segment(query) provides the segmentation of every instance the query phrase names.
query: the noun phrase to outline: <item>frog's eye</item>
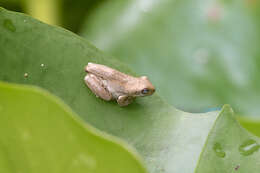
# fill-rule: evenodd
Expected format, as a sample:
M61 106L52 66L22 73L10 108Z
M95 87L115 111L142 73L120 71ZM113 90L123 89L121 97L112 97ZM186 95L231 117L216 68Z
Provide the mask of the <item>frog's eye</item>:
M149 89L145 88L140 92L143 94L148 94L149 93Z

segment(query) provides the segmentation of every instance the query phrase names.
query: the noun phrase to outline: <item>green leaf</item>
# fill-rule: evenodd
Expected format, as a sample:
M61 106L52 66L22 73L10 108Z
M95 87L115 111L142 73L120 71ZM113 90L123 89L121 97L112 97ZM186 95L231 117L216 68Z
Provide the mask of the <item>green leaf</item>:
M93 93L86 87L83 80L85 75L84 66L89 62L94 62L108 65L121 71L133 74L128 68L111 57L105 55L85 40L72 33L62 29L44 24L27 16L7 11L2 9L0 12L0 23L8 19L17 30L13 31L0 24L0 50L1 54L0 59L0 80L19 83L36 85L44 88L62 99L82 118L87 122L99 129L119 137L123 139L136 148L138 152L142 155L148 168L151 173L160 173L164 172L169 173L188 173L200 170L205 166L213 172L215 168L212 164L208 165L207 156L219 163L219 166L223 169L230 170L233 165L230 163L240 163L241 165L250 161L258 164L260 158L259 153L255 151L249 156L241 155L239 150L234 145L234 150L229 151L226 145L230 147L235 144L243 144L245 138L254 140L258 144L260 143L259 139L248 134L237 124L229 107L227 105L221 112L217 111L200 114L193 114L176 110L169 105L162 101L160 97L156 94L150 97L141 98L137 99L134 103L126 107L120 107L114 102L107 102L95 97ZM232 134L242 137L233 139L230 145L230 136L222 135L230 127ZM217 141L219 144L213 149L207 150L216 144L210 139L223 138ZM213 157L219 149L224 151L217 155L222 155L225 151L225 157ZM245 166L251 172L256 172L255 167Z
M260 137L260 119L258 118L253 118L237 117L237 118L242 126L246 128L246 129L259 137Z
M85 26L82 31L82 35L93 42L97 47L109 53L114 55L119 59L130 65L135 71L141 74L147 74L152 80L158 88L157 91L161 95L170 103L178 108L188 111L195 112L202 112L213 107L220 107L224 104L228 103L241 115L260 116L260 109L259 105L260 95L259 71L260 57L260 22L259 18L260 14L260 1L230 0L197 1L183 0L178 1L168 0L155 1L139 0L131 1L133 0L123 1L114 0L108 1L93 13L92 17L88 18Z
M144 173L146 172L135 155L130 153L122 142L120 143L116 140L112 140L87 124L83 124L73 112L62 102L45 91L38 88L0 83L0 166L0 172L8 173L17 172L40 172L44 173L48 172L53 173L61 172L72 173L84 173L89 172L94 173L100 173L115 172L119 173L126 172L131 173L135 172Z
M103 3L106 0L77 0L76 4L74 0L63 0L62 9L62 15L61 13L62 21L62 26L67 29L76 33L78 33L79 30L82 25L83 25L84 21L83 19L87 18L98 5Z
M200 161L197 167L196 172L203 173L216 172L218 173L227 172L258 172L260 168L260 164L258 163L260 160L260 151L259 153L260 145L260 140L255 137L255 136L248 134L245 130L240 127L234 117L229 115L233 115L233 111L226 106L218 118L210 133L203 151L200 157Z

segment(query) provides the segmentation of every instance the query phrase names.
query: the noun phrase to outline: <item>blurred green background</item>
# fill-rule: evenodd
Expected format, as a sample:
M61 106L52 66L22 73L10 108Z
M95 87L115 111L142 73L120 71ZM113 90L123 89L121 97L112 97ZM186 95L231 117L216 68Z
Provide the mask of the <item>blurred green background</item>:
M259 0L200 0L196 1L186 0L179 1L173 0L127 0L123 1L117 0L33 0L0 0L0 6L7 9L26 13L47 23L61 26L84 37L100 49L126 63L139 74L147 75L155 85L159 94L169 103L178 108L190 112L205 112L218 109L224 104L230 104L238 115L245 116L260 117L260 83L259 79L260 71L260 7Z
M49 24L58 25L77 33L81 28L83 23L87 18L92 11L100 4L106 0L0 0L0 6L13 11L22 12L30 15Z

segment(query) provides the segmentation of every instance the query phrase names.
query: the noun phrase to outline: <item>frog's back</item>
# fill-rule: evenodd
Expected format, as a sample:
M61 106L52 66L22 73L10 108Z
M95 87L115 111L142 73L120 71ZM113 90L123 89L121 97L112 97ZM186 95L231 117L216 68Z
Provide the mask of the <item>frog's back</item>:
M88 64L85 69L86 72L94 74L102 78L114 80L121 80L121 82L126 81L129 77L129 76L122 73L116 70L111 68L104 65L92 63L88 63Z

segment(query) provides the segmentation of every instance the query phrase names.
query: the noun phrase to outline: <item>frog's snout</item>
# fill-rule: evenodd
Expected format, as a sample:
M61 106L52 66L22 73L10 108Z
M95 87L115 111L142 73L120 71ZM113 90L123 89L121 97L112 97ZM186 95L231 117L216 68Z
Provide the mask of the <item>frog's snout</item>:
M85 72L89 72L89 67L91 63L88 63L85 67Z

